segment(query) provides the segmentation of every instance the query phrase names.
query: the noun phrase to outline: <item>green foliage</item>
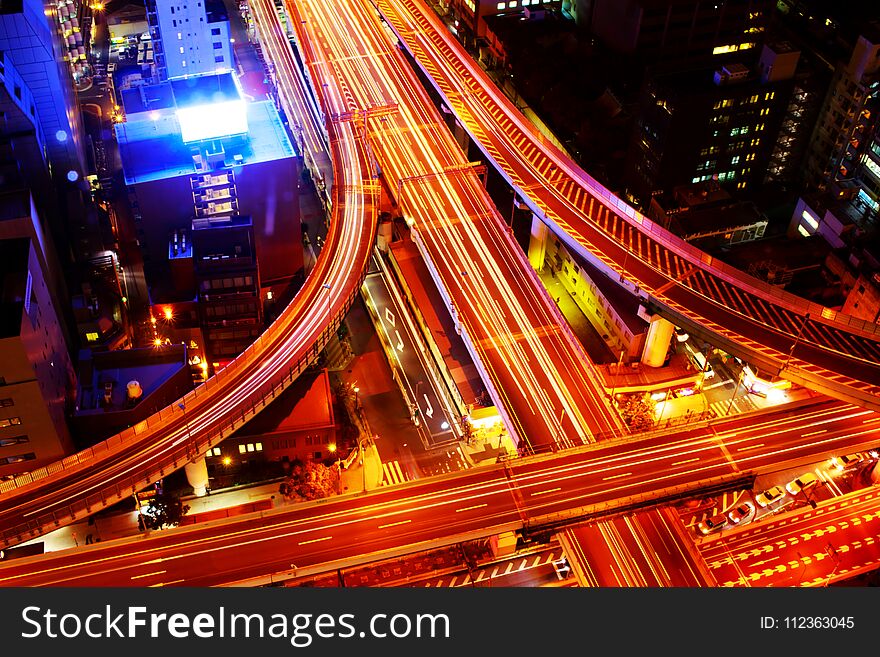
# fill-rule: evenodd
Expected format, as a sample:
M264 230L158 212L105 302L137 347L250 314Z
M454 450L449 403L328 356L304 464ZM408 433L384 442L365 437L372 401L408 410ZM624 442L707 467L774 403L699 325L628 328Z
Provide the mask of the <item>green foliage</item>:
M280 484L279 491L286 499L313 500L323 498L333 494L338 490L339 474L335 465L329 467L319 462L312 462L304 463L300 461L294 461L291 465L290 476Z
M190 507L182 504L178 497L167 494L161 494L151 499L148 506L141 509L141 518L146 529L162 529L166 527L173 527L178 525L182 517L189 511Z

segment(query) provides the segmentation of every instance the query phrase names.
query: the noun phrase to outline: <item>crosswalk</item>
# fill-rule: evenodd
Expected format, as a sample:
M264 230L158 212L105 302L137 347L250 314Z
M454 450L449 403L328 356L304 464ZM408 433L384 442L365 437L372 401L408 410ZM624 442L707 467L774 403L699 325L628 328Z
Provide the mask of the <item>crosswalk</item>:
M403 483L410 480L406 473L402 470L398 461L395 460L382 463L383 473L382 485L385 486Z
M752 400L746 396L734 399L732 405L729 399L712 402L709 405L709 409L715 413L715 417L720 418L730 415L734 415L751 411L756 408Z

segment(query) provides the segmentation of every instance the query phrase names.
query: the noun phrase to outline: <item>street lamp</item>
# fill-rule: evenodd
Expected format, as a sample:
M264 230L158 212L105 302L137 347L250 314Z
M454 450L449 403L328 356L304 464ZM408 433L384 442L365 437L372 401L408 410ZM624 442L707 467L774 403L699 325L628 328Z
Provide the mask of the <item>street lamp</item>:
M359 460L361 466L362 472L363 493L367 493L366 478L366 474L365 451L363 446L366 441L369 440L369 437L365 438L359 438L358 442Z
M328 451L332 454L336 453L337 457L336 463L337 467L337 490L340 494L342 492L341 483L341 455L338 451L337 445L334 443L330 443L328 446Z

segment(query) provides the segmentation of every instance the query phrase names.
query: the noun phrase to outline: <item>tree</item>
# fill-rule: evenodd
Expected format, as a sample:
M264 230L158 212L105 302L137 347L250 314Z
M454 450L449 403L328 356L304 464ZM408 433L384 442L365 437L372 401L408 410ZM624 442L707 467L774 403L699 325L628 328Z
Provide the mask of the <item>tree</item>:
M148 506L141 509L141 518L145 529L160 529L177 526L184 515L189 511L190 507L182 504L178 497L167 494L159 494L151 499Z
M621 417L626 425L634 432L649 430L655 426L654 404L647 396L641 395L631 395L621 402L618 407Z
M302 500L314 500L329 496L338 490L339 471L335 465L330 467L318 462L309 462L304 464L300 461L294 461L292 465L290 475L279 487L279 492L287 499L298 498Z

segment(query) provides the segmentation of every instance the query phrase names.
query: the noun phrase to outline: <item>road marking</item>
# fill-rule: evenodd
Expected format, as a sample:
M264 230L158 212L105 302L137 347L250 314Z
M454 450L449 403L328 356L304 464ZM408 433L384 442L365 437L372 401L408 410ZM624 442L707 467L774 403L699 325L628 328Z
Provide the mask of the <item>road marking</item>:
M153 584L149 586L151 588L162 587L180 583L186 581L183 579L174 580L169 582L162 582Z
M622 474L605 477L604 476L603 481L611 480L625 477L630 476L633 474L631 472L627 472Z
M550 489L543 491L534 492L529 495L533 496L542 495L550 493L557 492L561 490L561 486L556 488Z
M740 448L737 448L736 451L744 451L754 449L756 449L764 446L763 442L762 444L756 444Z
M377 528L382 529L397 526L407 524L411 522L410 518L409 520L405 520L387 524L381 525Z
M329 540L333 539L332 538L331 536L326 536L328 537L324 537L310 540L297 543L301 546L314 543Z
M167 572L166 570L162 570L135 576L131 576L130 579L134 580L149 577L155 575L163 574Z
M802 434L802 438L803 436L804 438L816 435L827 432L827 429L824 429L820 430L808 433Z
M674 462L670 465L674 466L681 465L694 462L699 461L699 457L694 458L682 461Z
M396 346L397 350L402 352L404 349L404 343L400 334L398 330L395 329L395 333L397 337L398 341Z
M459 509L458 508L455 513L468 511L477 509L482 508L487 506L487 503L483 503L483 504L471 506Z

